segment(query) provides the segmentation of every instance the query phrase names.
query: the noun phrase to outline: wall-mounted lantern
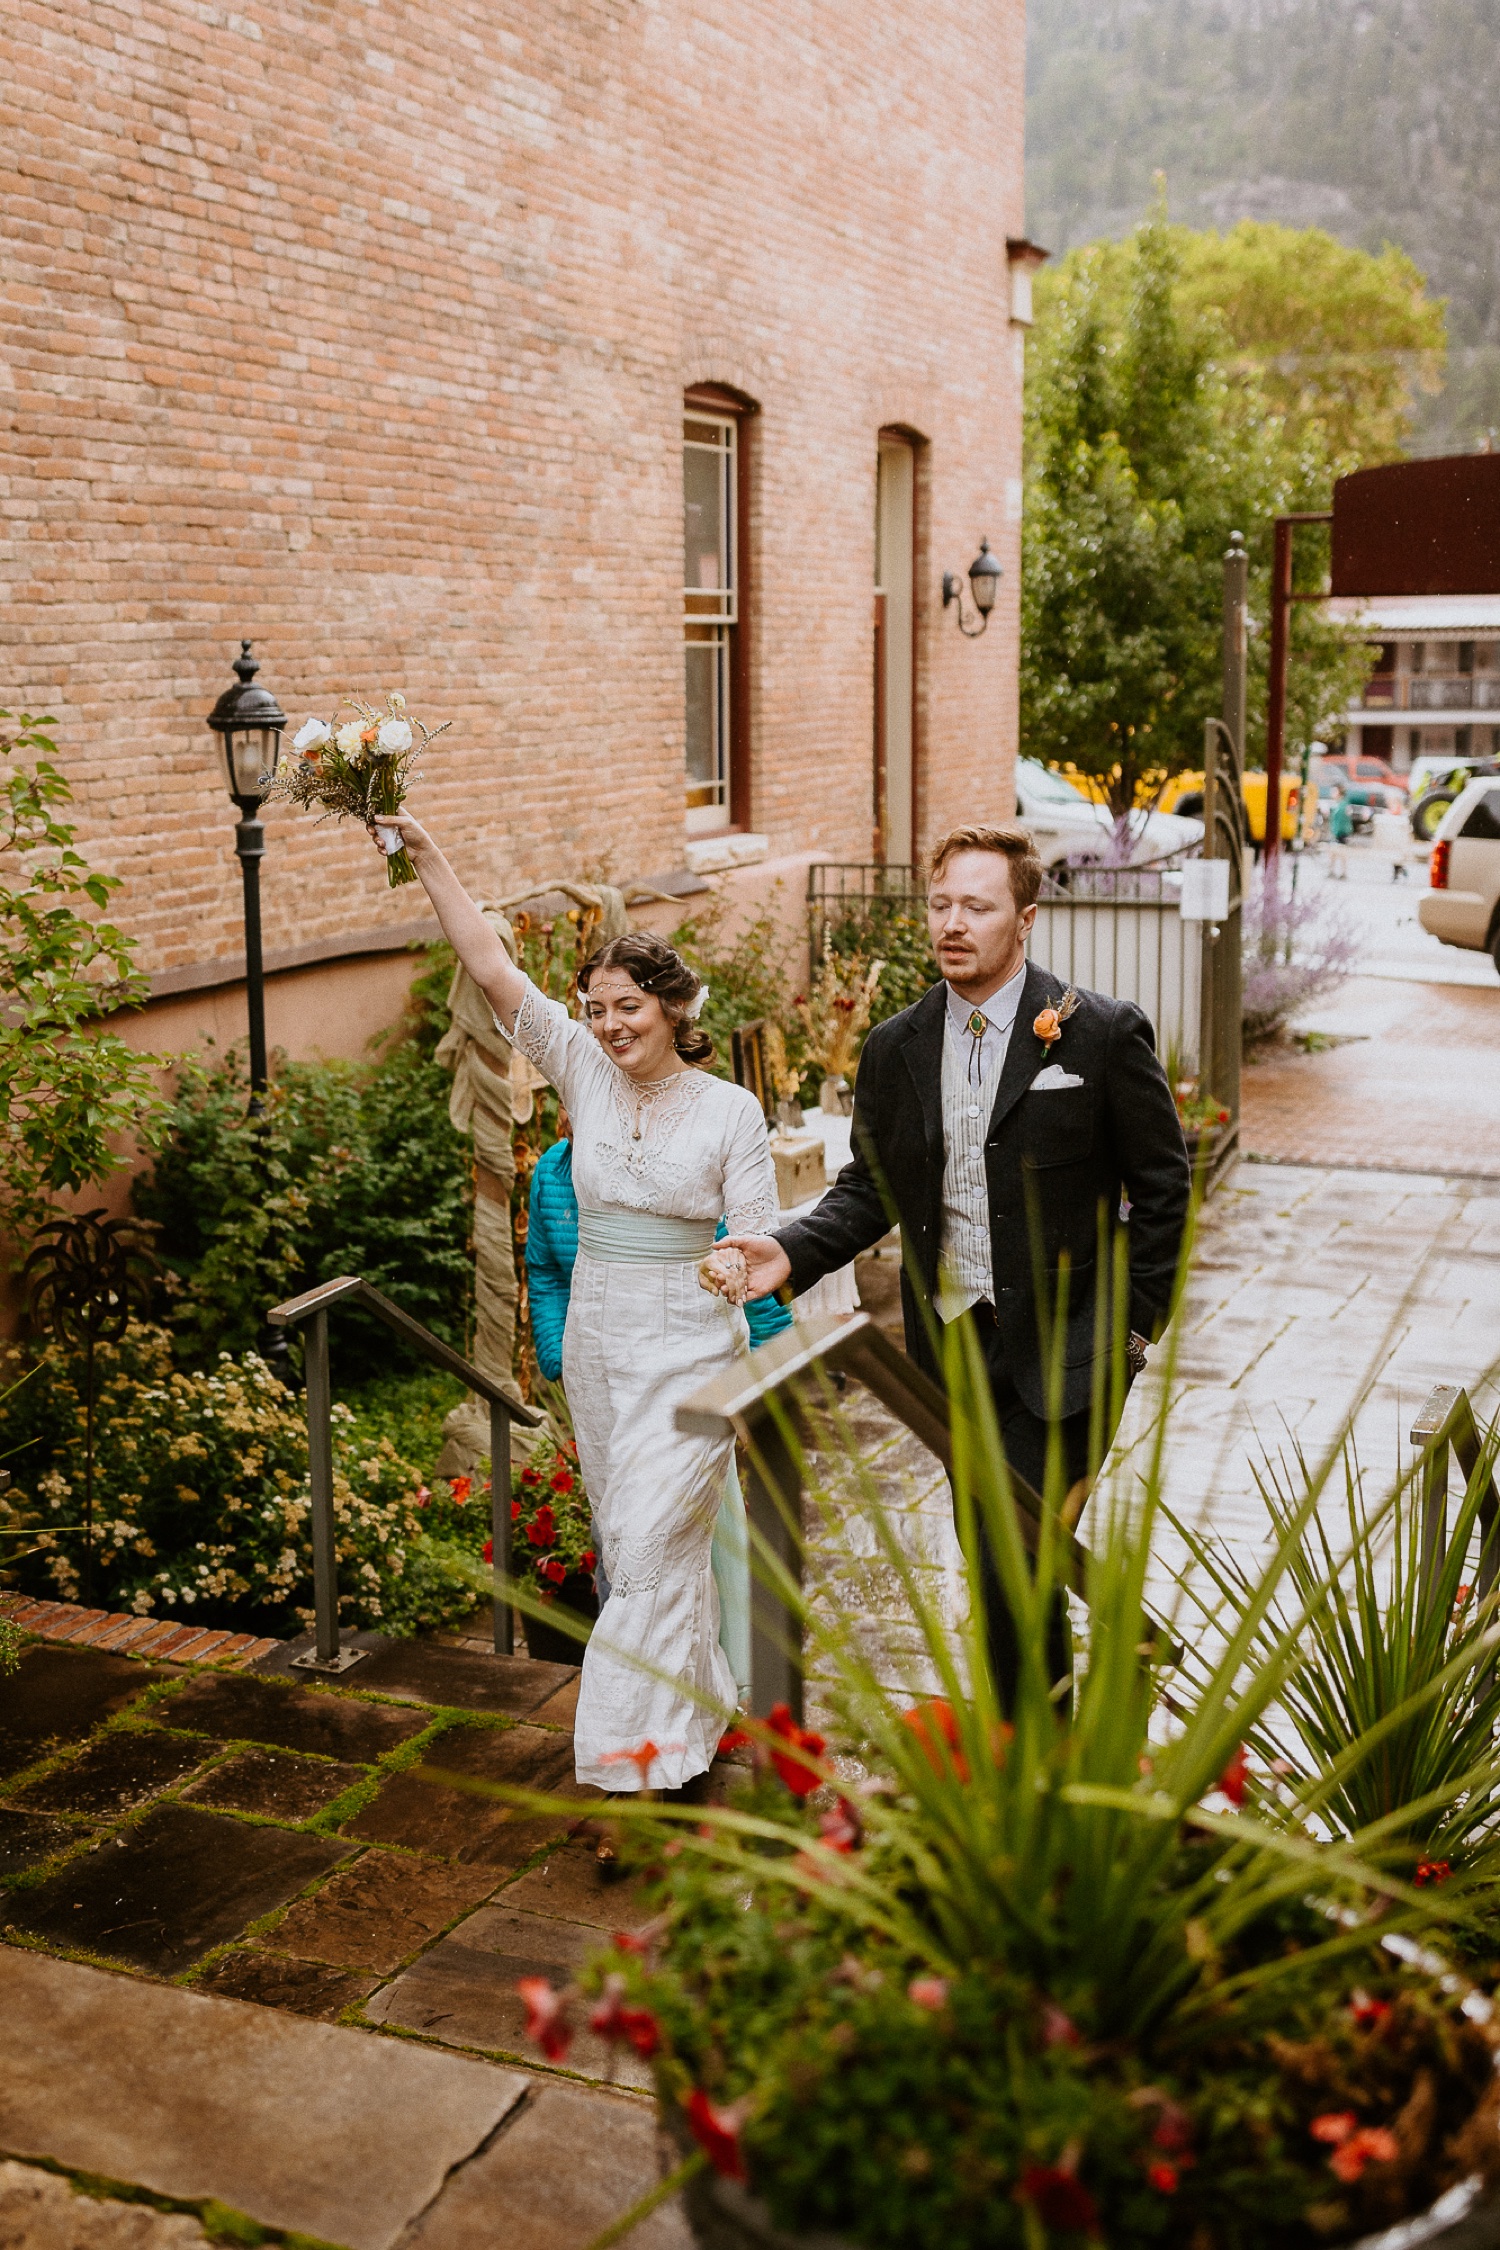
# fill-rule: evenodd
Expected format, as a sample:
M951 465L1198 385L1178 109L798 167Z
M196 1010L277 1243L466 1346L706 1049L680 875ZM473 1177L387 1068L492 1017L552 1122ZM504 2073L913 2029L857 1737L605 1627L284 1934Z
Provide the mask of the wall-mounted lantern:
M967 637L977 637L983 633L996 600L1002 567L990 550L987 538L982 538L979 553L970 567L968 574L974 610L977 614L977 623L970 625L965 622L961 576L955 572L944 573L942 599L945 610L950 604L957 603L959 629Z

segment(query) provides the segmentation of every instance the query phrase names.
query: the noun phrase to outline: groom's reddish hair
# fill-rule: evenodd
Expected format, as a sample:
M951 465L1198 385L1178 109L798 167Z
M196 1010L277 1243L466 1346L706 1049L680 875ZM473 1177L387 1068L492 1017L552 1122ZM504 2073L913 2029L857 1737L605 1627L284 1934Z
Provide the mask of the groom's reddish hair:
M929 884L936 879L949 858L960 851L976 850L994 853L1008 860L1011 890L1017 908L1023 911L1037 902L1045 872L1030 831L1015 822L995 825L970 824L952 828L934 845L929 862Z

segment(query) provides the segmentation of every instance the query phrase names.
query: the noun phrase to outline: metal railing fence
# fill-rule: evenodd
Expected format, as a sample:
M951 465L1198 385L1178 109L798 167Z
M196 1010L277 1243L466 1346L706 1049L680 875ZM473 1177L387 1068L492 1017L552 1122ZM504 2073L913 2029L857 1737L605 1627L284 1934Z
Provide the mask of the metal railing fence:
M491 1490L494 1649L497 1654L513 1653L513 1614L501 1590L510 1573L511 1525L510 1431L512 1422L534 1428L543 1419L361 1277L344 1276L328 1282L271 1309L266 1317L273 1325L305 1328L304 1365L314 1563L315 1647L292 1660L299 1668L335 1674L348 1670L368 1652L340 1646L333 1484L328 1314L338 1304L358 1305L380 1320L429 1363L457 1377L490 1404Z

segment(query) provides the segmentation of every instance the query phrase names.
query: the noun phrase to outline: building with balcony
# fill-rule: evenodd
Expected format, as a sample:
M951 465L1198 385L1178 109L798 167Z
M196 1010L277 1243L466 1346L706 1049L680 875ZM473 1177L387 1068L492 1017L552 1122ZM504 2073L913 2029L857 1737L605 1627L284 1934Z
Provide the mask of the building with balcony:
M1356 473L1335 484L1333 513L1331 613L1363 625L1377 645L1377 661L1360 704L1342 716L1351 751L1387 758L1397 771L1407 771L1417 756L1500 756L1500 455L1471 455L1400 463Z

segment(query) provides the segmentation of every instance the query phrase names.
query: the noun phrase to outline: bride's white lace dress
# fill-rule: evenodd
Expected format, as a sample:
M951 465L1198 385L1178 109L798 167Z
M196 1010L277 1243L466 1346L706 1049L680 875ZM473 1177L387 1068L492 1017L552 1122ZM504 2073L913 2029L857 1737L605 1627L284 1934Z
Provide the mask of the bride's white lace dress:
M673 1423L677 1405L748 1348L744 1316L698 1284L697 1256L625 1263L592 1256L583 1242L590 1212L703 1222L709 1236L723 1214L731 1232L765 1232L779 1216L774 1168L760 1106L751 1093L693 1068L641 1090L625 1077L587 1027L531 986L519 1011L513 1041L559 1091L574 1125L573 1179L582 1223L563 1349L564 1382L611 1591L585 1654L575 1732L577 1778L610 1790L674 1787L709 1767L723 1722L676 1691L678 1680L733 1710L736 1684L719 1643L719 1609L710 1547L733 1443L679 1435ZM659 1753L645 1778L625 1756L650 1741Z

